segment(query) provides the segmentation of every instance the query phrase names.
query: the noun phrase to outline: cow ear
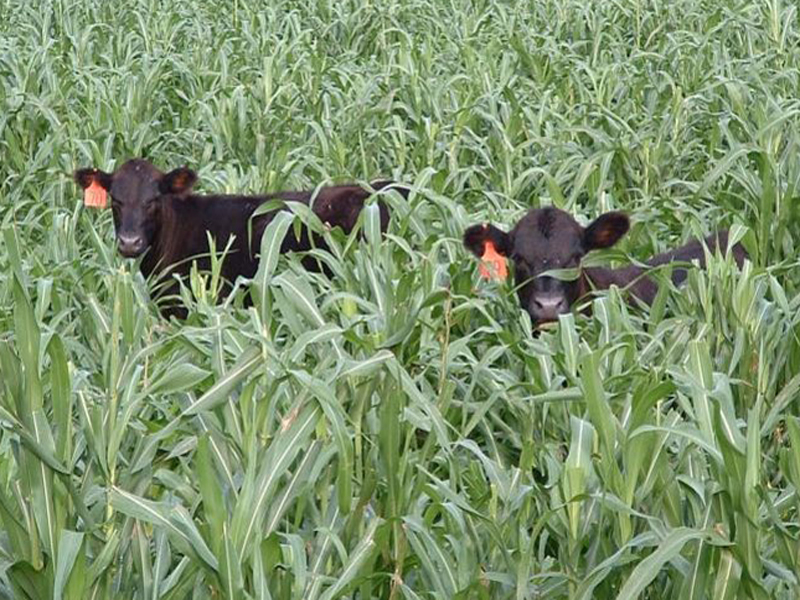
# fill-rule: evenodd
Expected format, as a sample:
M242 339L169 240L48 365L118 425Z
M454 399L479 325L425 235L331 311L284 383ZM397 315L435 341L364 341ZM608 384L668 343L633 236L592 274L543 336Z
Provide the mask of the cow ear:
M86 189L95 182L107 191L110 190L112 177L111 175L97 169L89 168L85 168L76 170L73 175L74 181L84 189Z
M493 279L501 281L506 279L508 272L506 259L510 253L511 245L511 235L489 224L471 226L464 233L464 246L481 259L479 270L481 277L488 279Z
M629 218L623 213L614 211L605 213L600 216L591 223L585 230L583 236L583 244L586 251L597 249L603 249L611 247L619 241L625 234L629 230L630 224Z
M490 224L481 224L469 227L465 232L463 238L463 242L465 247L476 256L480 258L484 256L487 241L491 242L497 252L506 258L510 253L511 249L511 239L509 234Z
M171 171L163 176L159 183L159 188L162 193L166 194L183 195L187 194L191 191L197 180L197 174L192 170L186 167L181 167Z

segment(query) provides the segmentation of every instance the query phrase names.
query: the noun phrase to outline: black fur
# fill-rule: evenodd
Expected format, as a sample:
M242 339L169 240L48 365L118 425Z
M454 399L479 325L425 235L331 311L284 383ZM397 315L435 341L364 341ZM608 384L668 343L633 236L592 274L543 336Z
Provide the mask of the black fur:
M568 213L556 208L530 210L507 235L492 225L477 225L469 227L464 233L464 245L477 256L482 256L484 240L488 238L502 240L497 249L513 261L517 292L522 308L530 314L534 323L554 320L592 289L606 289L612 285L623 287L630 285L631 295L651 305L659 288L655 281L645 276L642 268L634 266L619 269L591 268L580 271L580 263L583 256L591 250L611 247L629 230L630 222L625 213L611 212L603 214L584 229ZM705 256L702 242L695 240L679 248L656 256L646 262L652 266L678 261L683 262L698 261L701 267L705 267ZM713 253L718 247L727 248L727 231L722 231L706 238L705 243ZM580 275L575 280L562 280L542 274L553 269L576 269ZM737 244L731 249L737 264L741 267L747 255L742 246ZM677 267L672 272L673 283L680 284L687 278L686 269Z
M258 207L269 200L277 199L310 204L314 191L285 192L256 196L232 195L201 195L190 192L198 177L190 169L182 167L165 174L145 160L135 159L124 163L114 174L105 174L92 168L75 171L75 181L85 188L96 178L110 192L119 249L126 256L133 257L142 255L141 270L145 277L153 277L157 296L174 295L178 289L173 274L187 275L194 261L202 272L210 268L207 234L212 234L218 253L223 250L231 237L235 238L223 263L221 273L225 280L231 284L239 275L251 279L256 273L261 240L264 230L280 209L251 218ZM354 229L359 213L372 193L356 184L321 188L314 199L313 210L323 223L340 227L348 233ZM299 239L290 227L281 245L281 252L309 250L313 246L324 248L324 241L317 235L312 236L303 227ZM161 305L164 315L186 316L185 308L173 304ZM385 232L389 221L388 207L379 201L381 231ZM306 268L318 270L318 262L308 257L303 261ZM394 185L387 180L372 185L377 190ZM406 198L409 190L397 185L397 190ZM228 284L223 291L223 296L231 291Z

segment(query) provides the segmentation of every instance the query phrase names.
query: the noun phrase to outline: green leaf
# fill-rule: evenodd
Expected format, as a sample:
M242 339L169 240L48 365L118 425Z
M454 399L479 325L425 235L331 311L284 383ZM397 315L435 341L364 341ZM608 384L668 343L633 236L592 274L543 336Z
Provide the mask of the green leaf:
M365 533L355 548L348 557L334 584L322 595L321 600L332 600L338 597L346 590L357 583L357 578L359 571L375 553L377 549L375 539L378 528L383 522L380 518L375 518L370 523Z
M30 303L20 281L15 277L13 286L14 294L14 317L16 340L21 360L24 367L25 393L18 406L19 416L22 421L29 424L33 412L41 409L43 396L40 379L39 366L39 354L40 332Z
M692 392L695 416L699 423L699 428L703 435L707 437L710 443L715 439L713 432L713 410L710 399L710 392L713 388L713 378L712 367L708 347L704 342L695 340L689 343L688 354L688 370L692 374L694 386Z
M599 432L605 456L611 461L615 453L615 427L613 415L605 394L601 380L600 367L600 351L585 354L581 361L581 380L589 415L594 426Z
M97 579L108 573L109 566L113 561L119 546L120 539L119 536L119 530L114 530L105 540L100 551L97 556L88 568L86 580L88 586L94 586Z
M289 211L280 211L272 219L265 229L261 239L259 265L253 283L255 292L256 304L260 309L262 314L262 319L266 319L265 311L267 307L267 292L280 256L280 250L289 227L295 219L295 215Z
M415 518L405 517L404 522L408 528L409 541L420 561L423 569L437 594L449 598L453 596L458 588L455 566L452 562L452 558L446 554L440 542L432 536L426 527Z
M361 361L351 360L347 361L339 373L339 377L366 377L371 376L386 363L394 360L394 355L391 351L385 350L380 350L370 357Z
M72 424L73 396L65 349L60 337L56 334L50 338L47 348L51 363L50 370L50 388L52 396L53 423L55 427L56 455L61 461L69 463L72 445L72 437L73 431Z
M259 538L260 525L271 501L278 481L287 471L315 427L320 415L319 409L315 406L308 406L290 419L290 423L284 425L281 431L270 445L261 461L261 468L258 476L254 481L245 483L234 511L232 531L233 537L237 542L237 552L240 557L248 554L251 541Z
M380 209L378 202L373 202L365 205L362 211L363 215L364 229L367 240L372 248L372 253L376 256L379 251L381 242Z
M400 422L401 407L398 391L390 388L385 396L384 401L380 407L380 428L379 439L381 454L384 464L385 474L388 490L388 507L387 516L393 519L400 517L400 509L402 505L400 491L401 421Z
M40 460L38 456L30 455L30 460L27 465L30 475L31 490L33 497L33 516L45 550L53 555L56 551L57 537L59 526L56 505L57 498L54 488L53 473L44 461ZM48 422L41 410L37 410L32 414L33 430L30 443L41 449L43 455L52 456L54 445Z
M58 554L55 571L54 588L53 598L56 600L75 598L83 598L83 586L80 582L73 585L69 591L65 593L67 585L73 570L76 566L76 560L82 552L84 536L83 533L66 530L62 530L59 540L58 547Z
M8 567L6 571L6 575L11 586L15 600L41 600L45 598L51 597L52 593L49 588L49 578L25 561L17 561Z
M732 600L738 597L739 582L741 575L741 567L734 557L732 552L725 550L721 550L719 565L716 570L716 576L714 584L713 598L716 600Z
M346 418L340 403L328 384L301 371L292 370L288 373L293 377L319 401L335 439L338 452L337 469L337 483L339 507L344 514L349 513L352 496L353 460L352 443L346 425Z
M281 493L270 506L269 513L267 517L264 535L269 536L277 530L281 519L289 509L292 502L302 493L303 489L308 488L313 481L311 477L314 470L318 471L333 458L333 452L319 453L322 445L319 441L315 440L308 449Z
M220 576L223 583L223 587L226 597L233 600L241 597L244 584L239 556L228 532L227 524L223 524L222 543L222 554L220 558Z
M761 447L759 408L758 406L749 411L748 418L747 444L746 451L746 464L744 482L744 503L747 517L754 522L758 522L759 514L759 498L758 489L761 479L761 462L763 458Z
M707 532L681 527L670 532L663 540L654 552L649 555L638 564L628 578L617 596L615 600L632 600L638 597L650 583L652 583L666 565L679 555L687 542L708 538Z
M296 309L307 318L312 326L319 328L325 326L325 321L316 304L310 287L306 281L285 272L276 278L275 282L283 291Z
M203 513L209 528L209 536L214 553L219 556L220 546L227 517L219 482L213 467L214 463L209 446L209 435L199 436L194 462L198 480L198 484L203 502Z
M151 383L147 391L150 394L169 394L186 390L191 390L195 388L202 382L209 377L210 373L191 364L179 364L171 367L163 373L161 377Z
M182 416L194 415L204 411L209 411L225 402L233 388L247 378L263 361L261 350L257 347L250 347L242 353L236 364L226 372L224 376L216 380L212 386L198 399L192 402L184 409Z
M178 505L170 506L164 503L158 503L147 500L116 487L111 487L108 493L109 502L112 507L126 515L151 524L164 530L187 551L195 553L209 566L216 571L218 565L216 559L206 545L185 509Z

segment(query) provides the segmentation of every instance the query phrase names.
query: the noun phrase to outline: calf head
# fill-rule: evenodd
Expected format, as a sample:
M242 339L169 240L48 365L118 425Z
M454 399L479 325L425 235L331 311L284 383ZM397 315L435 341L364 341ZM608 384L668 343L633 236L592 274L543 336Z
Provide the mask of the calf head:
M559 314L567 313L572 305L584 292L582 275L574 280L560 280L542 273L558 269L579 269L582 257L591 250L611 247L629 230L629 219L624 213L609 212L602 215L585 228L578 224L572 216L562 210L551 207L531 210L507 233L490 224L472 226L464 232L464 246L479 258L483 256L487 243L491 243L496 251L513 262L518 295L522 308L528 312L534 324L557 320Z
M134 159L128 161L112 174L95 169L80 169L74 172L74 180L85 189L94 183L98 184L108 192L111 198L118 249L123 256L131 258L139 256L152 245L159 229L161 204L167 196L188 196L197 179L196 173L187 168L179 168L167 173L162 172L146 160Z

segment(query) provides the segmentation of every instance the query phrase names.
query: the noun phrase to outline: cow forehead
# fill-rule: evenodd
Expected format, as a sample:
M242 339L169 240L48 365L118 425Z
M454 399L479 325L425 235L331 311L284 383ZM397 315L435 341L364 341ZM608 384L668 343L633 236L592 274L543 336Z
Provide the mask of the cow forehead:
M570 214L556 208L546 208L544 209L533 209L522 218L513 231L515 253L527 258L542 258L568 256L581 249L581 244L583 229Z
M123 164L113 175L111 191L112 195L122 200L141 200L158 193L158 182L163 176L162 172L146 160L140 159L132 159Z

